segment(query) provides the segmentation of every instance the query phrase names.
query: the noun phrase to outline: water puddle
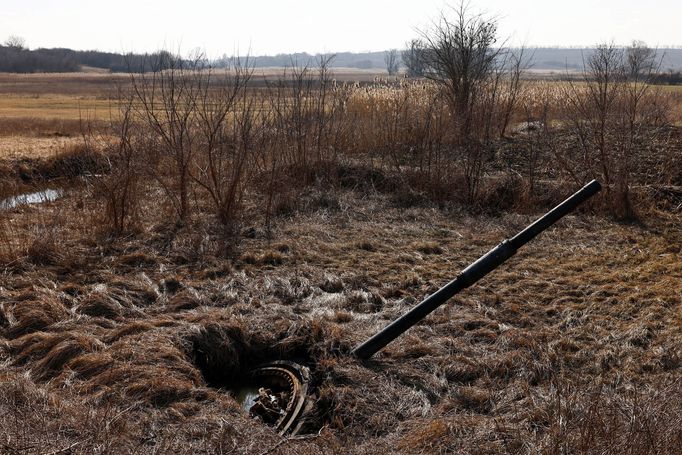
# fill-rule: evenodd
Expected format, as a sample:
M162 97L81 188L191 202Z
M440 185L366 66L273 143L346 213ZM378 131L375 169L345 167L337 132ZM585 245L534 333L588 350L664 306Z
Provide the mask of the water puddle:
M247 412L249 412L256 402L259 395L259 387L253 386L245 386L237 388L233 391L236 401L242 405L243 409Z
M7 209L11 209L22 205L37 204L54 201L63 196L63 190L48 189L41 191L32 193L28 193L15 196L0 201L0 210Z

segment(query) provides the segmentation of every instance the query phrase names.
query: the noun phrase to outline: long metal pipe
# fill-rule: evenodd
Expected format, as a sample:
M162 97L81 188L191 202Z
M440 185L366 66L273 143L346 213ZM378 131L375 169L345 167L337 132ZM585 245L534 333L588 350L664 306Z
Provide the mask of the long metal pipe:
M572 211L580 204L601 190L601 185L597 181L593 180L567 199L513 237L504 241L464 269L456 278L428 297L422 302L369 339L356 347L351 353L361 359L368 359L452 297L452 296L475 283L515 254L517 250L564 216Z

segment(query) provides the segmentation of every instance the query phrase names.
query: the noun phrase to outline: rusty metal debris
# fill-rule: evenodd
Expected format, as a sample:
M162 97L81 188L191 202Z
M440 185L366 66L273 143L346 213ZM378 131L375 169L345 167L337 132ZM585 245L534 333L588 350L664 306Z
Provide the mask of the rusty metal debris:
M296 435L304 423L304 416L309 410L311 404L306 401L309 390L310 373L308 368L288 361L277 361L259 366L247 373L244 387L236 391L237 398L252 417L259 419L264 423L275 427L281 435L289 434Z

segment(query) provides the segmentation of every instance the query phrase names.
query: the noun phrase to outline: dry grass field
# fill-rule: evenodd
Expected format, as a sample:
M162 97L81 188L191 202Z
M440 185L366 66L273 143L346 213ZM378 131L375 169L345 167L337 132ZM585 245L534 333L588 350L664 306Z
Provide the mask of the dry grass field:
M474 205L462 198L441 196L464 181L440 175L459 172L460 162L439 161L438 148L417 164L409 161L416 148L405 131L416 137L421 126L410 116L429 108L428 88L374 85L350 88L341 113L353 113L352 128L329 114L327 148L294 141L301 148L343 150L305 169L307 162L290 163L279 173L274 155L252 158L260 167L250 175L232 225L224 222L207 182L198 178L189 188L191 213L181 221L163 161L151 152L126 173L116 131L107 130L112 106L119 106L115 84L126 79L104 74L51 76L0 75L0 198L47 188L63 189L63 197L51 202L0 209L0 454L80 453L404 453L679 454L682 443L682 175L674 166L682 161L682 131L668 124L637 156L630 185L634 217L614 217L606 192L548 230L497 270L424 320L370 361L357 361L349 350L443 285L471 262L577 188L558 160L575 156L577 138L565 130L532 132L512 127L495 147ZM311 368L314 407L302 435L286 438L248 416L226 389L254 365L277 359L290 359ZM126 178L134 179L124 200L129 211L118 217L119 185ZM437 110L432 110L428 130L429 145L438 139ZM529 105L514 116L514 127L538 108ZM254 139L265 150L273 127ZM290 137L274 136L275 150L284 149ZM269 104L274 113L296 105L294 95L284 106ZM537 164L537 175L530 190L525 175ZM83 131L85 116L98 133Z

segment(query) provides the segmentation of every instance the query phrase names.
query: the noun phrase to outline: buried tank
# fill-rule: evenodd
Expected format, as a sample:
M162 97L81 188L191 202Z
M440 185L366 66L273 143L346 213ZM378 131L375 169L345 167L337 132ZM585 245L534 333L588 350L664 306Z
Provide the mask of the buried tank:
M456 294L474 284L515 254L517 250L572 211L579 205L601 190L600 183L594 180L521 231L513 237L502 242L460 272L457 277L370 338L353 349L351 354L359 360L367 360ZM266 424L274 426L281 435L289 434L294 435L300 431L303 425L305 415L311 411L313 401L307 398L310 391L310 370L293 362L281 360L259 366L249 371L240 385L232 388L232 394L249 414Z
M306 367L287 361L276 361L261 365L247 372L242 382L231 388L231 392L234 397L251 416L266 424L274 427L282 435L288 434L295 435L300 431L305 421L306 414L310 411L311 403L308 399L310 380L310 370Z

